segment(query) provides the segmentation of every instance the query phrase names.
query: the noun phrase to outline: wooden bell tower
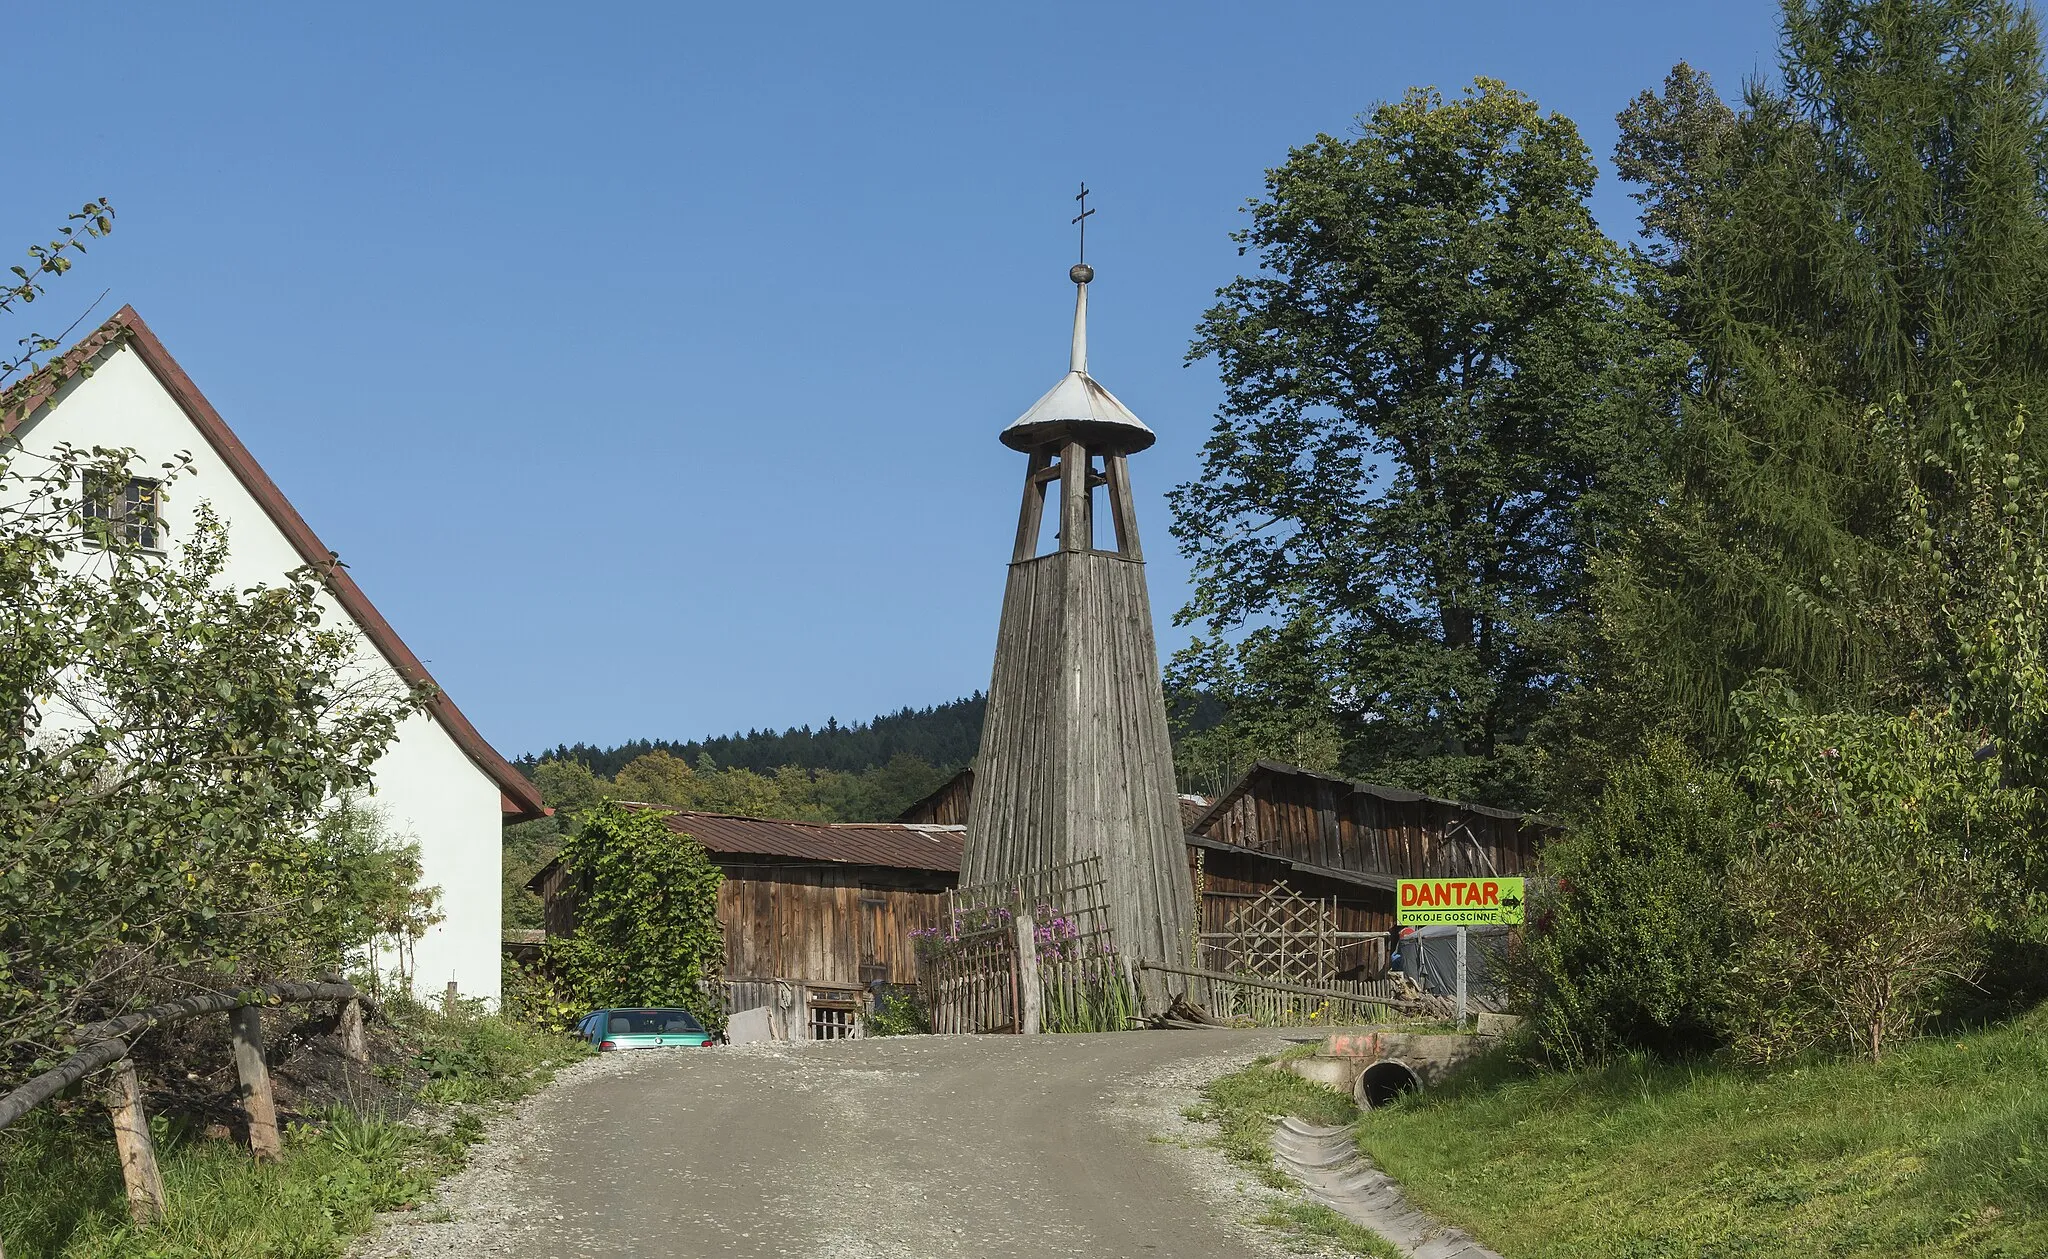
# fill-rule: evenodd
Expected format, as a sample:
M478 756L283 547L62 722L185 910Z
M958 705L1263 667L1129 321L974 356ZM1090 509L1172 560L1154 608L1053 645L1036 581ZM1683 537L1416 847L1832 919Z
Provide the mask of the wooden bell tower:
M1090 856L1100 856L1117 948L1132 959L1188 966L1194 910L1158 661L1126 458L1155 442L1153 432L1087 372L1086 300L1093 271L1083 262L1069 272L1077 290L1070 371L1000 438L1028 458L967 831L962 883L988 883ZM1188 986L1176 977L1144 971L1140 998L1151 1011ZM1058 486L1057 534L1041 554L1048 499ZM1107 528L1098 528L1097 501L1107 508Z

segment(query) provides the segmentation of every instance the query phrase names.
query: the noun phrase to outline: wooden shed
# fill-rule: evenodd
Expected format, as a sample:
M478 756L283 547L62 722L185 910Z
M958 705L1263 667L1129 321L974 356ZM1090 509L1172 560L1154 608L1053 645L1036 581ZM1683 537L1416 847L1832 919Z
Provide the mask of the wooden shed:
M665 818L670 829L703 845L726 878L719 891L718 916L726 941L725 977L729 1007L737 1011L763 1006L795 989L813 1004L834 1005L840 992L849 1008L871 984L908 985L916 983L916 959L910 932L939 922L946 891L957 883L963 840L961 827L895 823L824 824L677 811ZM576 890L559 858L527 883L543 899L548 933L569 933L576 925Z
M1558 828L1552 823L1511 811L1451 801L1306 770L1277 762L1259 761L1236 785L1188 822L1188 855L1198 899L1199 933L1211 938L1227 933L1236 913L1283 882L1293 893L1334 903L1336 929L1347 934L1395 930L1394 893L1400 878L1520 874L1531 867L1542 842ZM1385 969L1385 948L1346 950L1343 969L1348 977L1371 978Z

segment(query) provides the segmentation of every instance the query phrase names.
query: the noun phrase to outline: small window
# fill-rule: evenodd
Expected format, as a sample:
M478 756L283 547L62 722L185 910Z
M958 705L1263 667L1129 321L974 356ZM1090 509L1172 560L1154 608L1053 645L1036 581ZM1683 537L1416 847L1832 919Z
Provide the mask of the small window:
M149 551L161 550L161 527L159 513L160 481L140 478L120 478L95 473L87 476L84 509L85 517L110 522L127 542Z

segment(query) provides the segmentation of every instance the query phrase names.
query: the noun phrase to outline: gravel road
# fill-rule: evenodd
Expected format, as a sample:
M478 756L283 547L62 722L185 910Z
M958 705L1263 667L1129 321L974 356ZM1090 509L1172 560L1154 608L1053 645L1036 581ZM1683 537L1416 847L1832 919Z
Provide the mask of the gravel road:
M1286 1253L1248 1224L1264 1193L1199 1142L1209 1131L1179 1117L1205 1080L1289 1043L1272 1032L1135 1032L1035 1037L924 1037L608 1055L565 1072L556 1085L503 1118L431 1209L393 1217L355 1253L361 1259L429 1259L510 1254L535 1259L799 1256L906 1259L1090 1256L1105 1259L1265 1259Z

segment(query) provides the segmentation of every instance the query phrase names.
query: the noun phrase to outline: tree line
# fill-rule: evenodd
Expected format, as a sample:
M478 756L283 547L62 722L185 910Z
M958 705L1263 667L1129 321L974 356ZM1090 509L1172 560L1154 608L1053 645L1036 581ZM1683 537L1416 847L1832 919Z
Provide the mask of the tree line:
M1197 572L1171 682L1222 706L1217 725L1181 739L1182 775L1223 780L1260 755L1458 798L1554 812L1577 823L1547 859L1553 887L1528 935L1523 982L1545 1050L1568 1062L1644 1045L1675 1052L1730 1045L1765 1060L1825 1044L1873 1053L1922 1021L2032 998L2032 982L1999 961L2035 949L2042 904L2037 844L2048 686L2040 612L2048 585L2039 415L2048 385L2048 143L2039 29L2030 9L2000 0L1785 0L1778 73L1749 82L1732 102L1686 63L1621 108L1614 164L1640 209L1633 240L1610 239L1588 208L1597 170L1576 124L1502 82L1481 78L1457 95L1420 87L1361 116L1354 135L1315 137L1272 170L1237 239L1257 268L1220 291L1189 352L1218 366L1225 393L1197 478L1174 491L1175 535Z
M687 741L637 739L606 748L583 743L558 745L552 751L524 756L516 764L532 778L536 766L546 761L576 761L602 777L615 776L631 762L652 752L662 752L693 767L708 758L718 769L743 769L765 774L788 768L858 774L908 756L940 768L958 768L977 754L987 698L979 691L968 697L919 709L909 707L862 722L841 725L834 717L816 729L808 725Z

